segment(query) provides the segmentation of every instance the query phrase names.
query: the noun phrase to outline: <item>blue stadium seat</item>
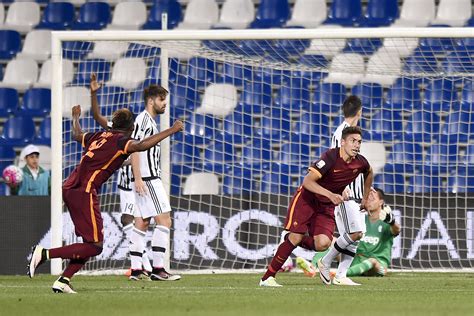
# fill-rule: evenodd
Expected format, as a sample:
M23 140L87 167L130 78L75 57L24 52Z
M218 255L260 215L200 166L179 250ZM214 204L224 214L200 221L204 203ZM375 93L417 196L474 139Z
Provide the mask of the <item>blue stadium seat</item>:
M301 55L299 59L299 63L306 66L313 68L319 67L319 68L323 69L327 67L329 63L327 59L322 55ZM315 86L319 85L320 81L323 77L327 75L327 73L322 71L306 71L294 71L292 72L295 77L302 77L310 81L311 84Z
M75 12L74 5L69 2L51 2L46 5L41 20L39 24L36 28L41 29L64 30L70 27L74 20L75 16Z
M322 83L315 91L312 104L313 109L319 112L325 113L331 115L335 115L339 113L342 104L346 97L346 88L343 84L337 83Z
M429 73L429 74L433 73L438 72L438 63L436 57L433 52L426 51L426 52L419 50L421 49L416 49L413 54L406 59L404 67L404 70L414 76L420 77L424 73Z
M319 144L321 141L321 137L326 135L330 135L329 124L329 118L324 114L314 113L304 113L301 115L300 120L296 122L291 139L293 142L297 142L313 144Z
M360 54L364 56L368 56L374 53L378 48L382 46L382 40L379 38L370 38L372 39L364 38L355 38L347 41L346 46L343 50L344 53L355 53Z
M188 85L187 81L188 77L180 76L176 82L169 82L170 102L170 106L171 116L174 118L182 117L191 113L198 107L199 97L195 90Z
M184 133L175 134L175 139L180 140L184 137L185 142L190 144L197 145L201 145L209 143L211 140L215 139L216 127L216 121L214 117L210 115L194 114L188 117L186 121Z
M455 52L449 52L446 56L442 63L442 68L448 76L452 75L452 79L458 82L463 79L456 75L459 73L468 74L472 74L474 71L474 63L472 59L472 55L471 52L459 52L453 51Z
M362 116L358 123L362 130L366 130L370 129L370 124L369 126L370 119L367 117ZM332 129L334 130L346 119L342 116L337 116L333 118L332 123Z
M18 111L19 116L20 115L36 117L43 117L47 115L51 112L51 90L46 88L32 88L27 90L23 97L23 101Z
M468 52L473 50L474 48L474 38L470 37L472 38L461 38L457 40L456 39L454 50L460 52Z
M247 194L251 193L252 189L252 172L248 169L238 165L234 165L226 169L225 175L223 178L223 182L222 186L223 194L228 195L238 195Z
M0 175L6 167L14 163L15 157L16 159L16 154L12 146L3 145L1 146L0 147Z
M0 87L0 117L7 117L18 109L19 105L19 96L17 90L12 88Z
M302 55L305 50L310 47L311 41L312 40L307 39L291 40L287 39L283 39L281 40L277 40L275 44L275 49L278 54L293 56L298 56ZM291 27L294 28L298 28L296 27Z
M453 38L421 38L419 44L419 51L431 53L433 53L436 55L444 55L446 51L451 51L454 49L455 41Z
M391 24L394 20L398 18L399 13L398 2L397 0L370 0L367 6L367 10L364 21L361 22L361 26L368 27L372 27L387 26Z
M135 115L137 115L144 110L143 90L143 89L138 88L130 93L129 108Z
M441 192L441 180L439 176L435 175L421 175L417 174L410 178L407 190L408 193L436 193Z
M0 139L0 143L3 145L8 145L16 147L21 147L31 142L36 134L35 127L34 123L31 117L23 116L10 117L6 122L5 122L2 135Z
M360 21L362 9L360 0L333 0L329 9L328 17L324 24L336 24L344 26L352 26Z
M439 133L440 123L440 118L437 113L429 111L422 110L418 110L413 112L408 118L404 136L406 140L412 141L420 143L431 143L436 140Z
M182 19L182 13L181 6L179 2L175 0L155 0L149 12L147 21L142 28L145 29L162 29L162 13L167 13L168 17L168 21L167 25L168 29L172 29L176 27L180 23Z
M255 20L250 24L250 28L277 28L283 26L290 17L290 6L287 0L261 0L257 11Z
M264 174L261 180L260 192L264 193L281 194L291 194L291 178L287 174L270 172Z
M203 40L202 43L203 45L212 50L227 52L237 54L241 54L243 53L239 46L239 41L235 40ZM211 27L211 29L232 29L229 27L213 26L215 27Z
M124 57L129 58L148 58L152 57L159 56L160 51L160 47L153 46L137 43L130 43L128 48L126 52L125 53Z
M291 81L281 86L281 87L277 92L276 96L274 100L274 106L280 107L284 109L287 109L293 112L309 111L310 107L310 92L308 87L299 85L300 80L291 80Z
M386 163L390 165L390 170L391 170L397 173L413 173L416 167L421 167L423 160L423 148L420 144L413 142L408 142L399 142L394 144L387 159ZM387 164L384 168L384 170L388 171Z
M423 103L423 109L428 111L437 112L443 111L444 112L448 112L458 107L456 89L453 81L446 78L441 79L434 79L429 82L425 90L424 98Z
M35 144L51 146L51 119L50 117L46 117L40 124L38 132L34 141Z
M241 40L238 45L240 51L245 52L246 55L251 56L259 56L264 57L267 53L276 51L275 50L273 41L261 40Z
M181 71L181 64L179 59L173 58L168 58L168 67L169 71L168 78L170 82L176 82L179 76L185 75ZM156 57L153 60L148 72L147 78L157 79L161 79L161 69L160 58ZM188 87L190 82L186 81L186 85L187 83ZM183 78L180 78L182 82L183 82ZM160 80L157 81L160 82Z
M204 151L203 167L204 171L211 172L218 174L224 174L225 166L234 162L234 148L232 143L224 142L220 141L216 141L205 148Z
M200 151L198 147L187 143L174 141L172 144L170 149L171 157L170 155L172 174L179 176L188 175L194 170L202 170L202 161L200 157Z
M381 85L377 83L360 83L352 87L352 94L357 96L361 99L363 106L363 112L368 111L370 113L381 108L383 101L383 89Z
M272 143L278 143L283 140L288 139L291 125L291 121L287 110L279 109L272 109L268 114L263 116L261 122L261 126L257 130L257 135L263 139L271 142Z
M256 172L260 172L265 169L268 170L270 163L272 152L269 142L264 140L254 139L252 142L243 147L242 156L242 161L243 167Z
M284 70L273 68L264 67L260 67L260 68L255 67L253 68L254 76L254 81L259 82L261 82L273 85L281 85L282 83L283 78L288 77L289 77L290 71L288 70Z
M461 102L460 109L465 112L473 113L474 111L474 81L469 81L464 84L461 95Z
M303 143L287 143L283 144L278 155L278 161L283 164L291 166L296 166L296 170L290 166L289 170L290 173L299 173L302 166L308 167L311 161L310 152L310 146Z
M216 81L215 73L216 71L215 67L216 67L215 63L211 60L206 58L198 57L192 57L188 63L187 73L188 77L196 81L196 86L199 90L205 88L208 84Z
M112 117L113 112L128 105L127 99L127 94L123 88L114 86L104 86L98 91L97 95L98 103L100 107L102 114L109 117Z
M472 169L474 166L474 144L469 144L466 149L466 150L463 162L467 165L467 167Z
M223 79L222 79L224 83L230 83L236 86L240 86L244 85L244 80L252 80L252 67L238 64L228 63L224 63L223 68Z
M472 114L467 112L462 111L460 112L454 112L450 114L446 117L445 122L442 128L440 139L440 142L444 144L467 143L471 137L473 139L474 128L472 126Z
M88 54L92 51L93 47L94 44L92 42L74 41L67 41L62 43L63 57L67 59L78 60L82 59Z
M448 179L448 186L447 191L450 193L470 193L474 192L474 175L470 172L466 172L466 170L460 170L460 172L450 175ZM473 169L469 171L474 171Z
M251 115L244 112L242 113L235 113L229 115L224 118L223 127L223 132L217 135L216 140L222 141L228 143L239 145L243 144L249 140L252 136L253 121Z
M400 112L396 111L392 111L387 109L383 109L375 113L371 118L371 122L370 139L374 141L393 142L392 141L400 138L403 130L402 123L402 118ZM366 139L366 137L363 138Z
M421 109L421 98L420 91L416 85L410 85L406 83L403 79L397 79L395 83L391 86L387 94L386 99L386 107L394 110L398 110L405 111L409 112L413 110Z
M446 145L444 144L434 144L430 146L430 147L425 158L424 172L432 174L447 173L451 169L458 165L460 160L459 149L457 144Z
M373 183L373 187L381 188L386 194L401 193L405 192L405 180L402 174L383 173L375 175Z
M257 82L245 82L236 111L242 111L242 113L255 114L261 114L264 107L268 107L272 101L272 88L270 84Z
M18 52L20 52L22 46L21 41L21 37L20 33L14 30L0 30L0 60L9 60L15 57Z
M87 2L80 7L79 16L78 20L74 22L70 27L74 30L100 30L106 27L106 25L110 22L111 18L111 9L109 4L104 2Z
M92 73L96 74L98 82L105 82L109 80L110 76L110 71L111 67L109 62L103 59L88 59L80 62L78 68L77 73L72 85L90 85L90 77Z

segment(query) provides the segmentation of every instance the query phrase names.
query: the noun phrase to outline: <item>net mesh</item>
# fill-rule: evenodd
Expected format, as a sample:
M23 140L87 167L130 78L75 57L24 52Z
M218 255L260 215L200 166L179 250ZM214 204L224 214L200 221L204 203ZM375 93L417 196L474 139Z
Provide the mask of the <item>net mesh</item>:
M81 157L81 147L70 140L70 110L72 105L81 104L83 111L82 125L84 130L98 130L98 124L91 118L88 84L93 71L104 84L98 95L102 114L109 117L117 108L128 107L136 114L144 110L142 88L152 83L161 84L161 52L166 49L168 56L170 101L168 108L171 122L181 117L185 123L185 132L172 136L170 146L170 174L162 175L166 185L170 186L173 219L170 258L171 269L181 270L230 269L264 269L278 242L292 193L300 185L310 163L330 147L330 136L343 119L340 110L343 100L350 94L358 95L363 101L363 117L360 123L364 131L362 152L373 166L375 173L374 186L382 188L403 230L394 242L392 266L397 269L472 268L474 253L474 177L471 172L474 165L473 125L474 85L473 38L350 38L344 39L169 41L135 42L63 42L63 69L73 69L63 87L63 177L67 177ZM87 270L97 270L129 268L128 243L121 229L119 198L115 175L102 188L101 199L105 228L105 251L88 265ZM65 213L64 236L68 244L75 239L69 216ZM298 248L294 253L311 259L310 252Z

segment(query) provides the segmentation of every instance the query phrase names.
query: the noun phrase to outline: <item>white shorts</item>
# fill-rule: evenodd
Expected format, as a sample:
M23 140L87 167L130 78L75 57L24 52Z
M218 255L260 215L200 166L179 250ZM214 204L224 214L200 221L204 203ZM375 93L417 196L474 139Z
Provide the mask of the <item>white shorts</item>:
M120 205L121 213L124 214L130 215L135 217L136 215L135 213L137 209L135 205L135 195L134 191L130 190L130 191L119 189L120 195Z
M360 204L352 200L348 200L335 207L335 217L338 230L339 234L348 233L360 232L365 233L366 231L365 218L365 214L360 211Z
M163 185L161 179L154 179L152 180L144 181L147 188L147 194L141 196L136 193L135 188L135 184L136 183L132 182L132 189L135 196L135 200L137 208L136 217L148 218L153 217L160 214L165 213L171 212L171 208L169 200Z

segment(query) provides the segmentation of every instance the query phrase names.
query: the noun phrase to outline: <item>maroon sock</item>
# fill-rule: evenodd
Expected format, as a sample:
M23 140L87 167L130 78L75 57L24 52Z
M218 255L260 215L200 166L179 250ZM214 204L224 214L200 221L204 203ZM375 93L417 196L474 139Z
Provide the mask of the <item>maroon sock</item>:
M296 247L287 239L282 243L281 243L276 252L266 272L262 278L262 280L266 280L270 276L274 277L276 274L280 269L284 263L291 254L292 252Z
M310 236L304 236L301 243L300 242L299 246L305 249L316 251L315 247L314 238Z
M97 246L90 243L77 243L66 246L57 248L49 249L49 259L55 258L70 259L87 259L90 257L96 256L102 252L102 248Z
M61 276L71 279L73 275L77 272L84 266L88 259L88 258L84 259L71 259L68 265Z

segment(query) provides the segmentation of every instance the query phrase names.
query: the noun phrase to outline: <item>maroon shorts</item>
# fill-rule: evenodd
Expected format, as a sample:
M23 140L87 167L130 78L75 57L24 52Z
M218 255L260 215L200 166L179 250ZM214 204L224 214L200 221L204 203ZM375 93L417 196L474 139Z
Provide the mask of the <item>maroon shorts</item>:
M101 216L98 198L95 190L88 193L83 189L63 189L63 199L70 213L70 215L75 227L75 231L76 235L81 236L84 242L103 242L103 221Z
M314 197L311 197L312 193L299 188L294 195L290 203L284 227L285 229L295 233L303 234L307 233L311 236L314 236L322 234L326 235L331 241L335 227L335 223L334 210L335 206L331 203L322 203Z

